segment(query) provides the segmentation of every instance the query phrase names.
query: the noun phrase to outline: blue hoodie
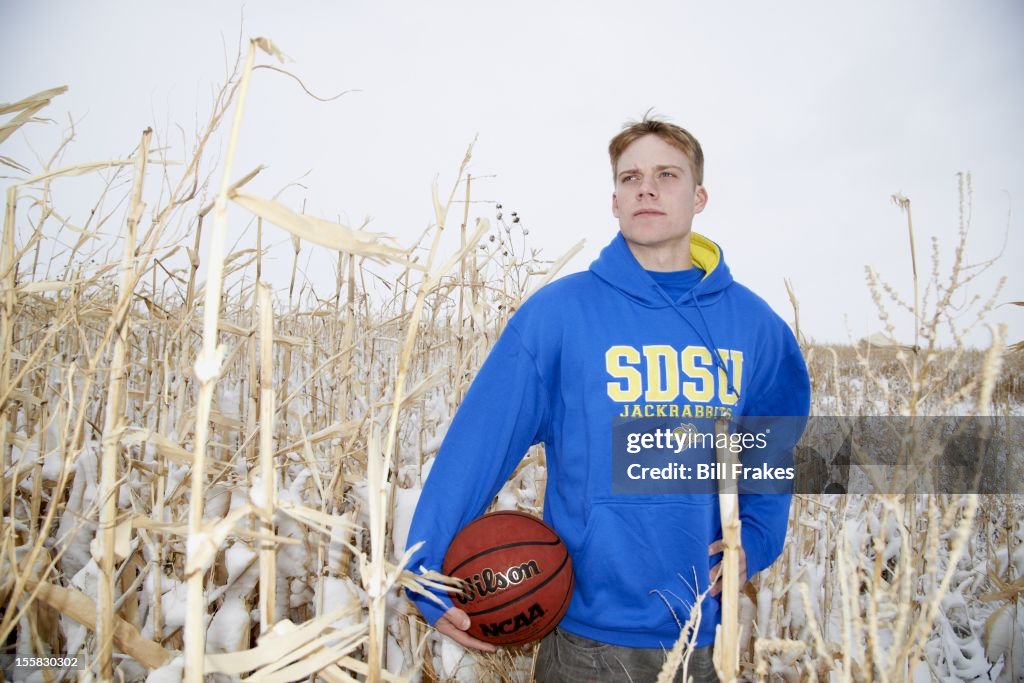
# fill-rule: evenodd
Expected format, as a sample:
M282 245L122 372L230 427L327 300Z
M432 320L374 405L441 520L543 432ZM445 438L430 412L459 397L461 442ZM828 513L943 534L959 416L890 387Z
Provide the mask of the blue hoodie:
M563 277L532 295L510 320L472 384L447 433L425 485L410 528L408 544L424 541L409 567L439 570L447 547L461 528L484 512L530 446L543 441L548 471L543 518L560 534L572 556L576 588L560 628L591 639L628 647L671 648L698 594L707 589L709 568L718 560L706 548L722 535L717 494L612 494L612 429L616 416L643 414L662 405L683 416L806 416L809 409L809 380L800 349L788 326L763 300L732 278L719 245L695 233L691 235L692 260L707 275L690 291L674 302L636 260L620 232L587 271ZM787 528L790 495L773 493L740 495L741 536L749 577L770 565L781 552ZM711 645L719 618L720 599L704 599L697 646ZM422 597L409 595L431 625L446 609Z

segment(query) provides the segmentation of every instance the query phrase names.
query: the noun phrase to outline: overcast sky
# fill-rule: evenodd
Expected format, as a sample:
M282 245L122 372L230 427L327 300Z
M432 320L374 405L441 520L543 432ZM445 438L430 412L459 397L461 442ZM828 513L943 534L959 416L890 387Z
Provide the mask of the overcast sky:
M847 341L880 329L863 276L871 264L904 293L912 291L906 221L889 199L897 191L912 199L920 268L927 270L932 235L948 260L957 230L957 171L972 171L974 191L969 261L990 259L1006 244L1002 261L968 293L986 295L1001 275L1009 278L999 301L1024 300L1020 207L1024 198L1024 40L1024 4L1012 0L836 3L792 2L478 2L247 2L244 9L244 33L271 37L292 60L286 65L320 95L359 89L327 104L311 100L289 79L266 70L255 75L236 168L239 175L261 162L269 167L249 188L266 196L310 172L281 198L311 213L356 224L371 215L371 228L410 244L431 221L430 184L435 175L449 188L468 142L479 135L472 166L476 199L498 201L521 216L533 244L553 259L584 237L587 246L567 270L583 270L615 233L607 143L625 121L652 109L691 130L703 143L710 203L694 227L722 245L734 276L760 294L789 321L793 318L782 279L790 278L800 299L803 331L819 340ZM165 135L175 122L193 131L236 48L243 5L235 2L0 2L0 101L9 102L57 84L71 87L46 113L61 122L76 117L78 142L65 157L69 163L124 156L149 124ZM38 127L7 142L1 152L34 166L27 144L45 153L58 127ZM1024 308L1002 305L990 318L1010 325L1010 342L1024 338ZM988 331L975 330L971 342L987 345ZM481 215L493 217L493 204L474 204ZM902 324L903 341L913 338L910 326Z

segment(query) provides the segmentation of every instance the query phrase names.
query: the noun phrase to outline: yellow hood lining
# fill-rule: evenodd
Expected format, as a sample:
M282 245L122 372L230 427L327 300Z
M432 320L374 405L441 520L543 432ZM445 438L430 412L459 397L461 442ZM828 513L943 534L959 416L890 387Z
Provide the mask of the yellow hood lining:
M694 265L705 271L705 278L719 265L721 258L721 253L719 247L711 240L696 232L692 232L690 241L691 259Z

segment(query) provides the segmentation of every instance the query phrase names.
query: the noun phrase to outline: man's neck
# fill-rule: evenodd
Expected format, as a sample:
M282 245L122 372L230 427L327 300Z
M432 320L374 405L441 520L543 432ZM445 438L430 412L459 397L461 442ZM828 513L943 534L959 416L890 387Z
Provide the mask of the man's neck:
M690 249L690 236L688 233L684 239L676 242L649 246L641 245L627 241L627 245L638 262L645 270L659 272L670 272L691 269L693 264Z

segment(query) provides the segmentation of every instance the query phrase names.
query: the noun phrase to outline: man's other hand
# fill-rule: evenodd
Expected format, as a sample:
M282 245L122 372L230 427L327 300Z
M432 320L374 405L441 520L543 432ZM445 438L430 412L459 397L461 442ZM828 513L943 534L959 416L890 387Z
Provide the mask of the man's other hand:
M434 626L437 631L450 638L464 647L492 653L497 649L495 645L480 640L470 635L466 632L470 625L470 619L464 611L453 606L444 613L436 622Z
M722 591L722 563L720 561L710 568L710 596L716 596ZM746 569L746 557L742 545L739 549L739 587L742 589L747 580ZM723 542L719 539L708 546L708 555L711 556L724 552Z

